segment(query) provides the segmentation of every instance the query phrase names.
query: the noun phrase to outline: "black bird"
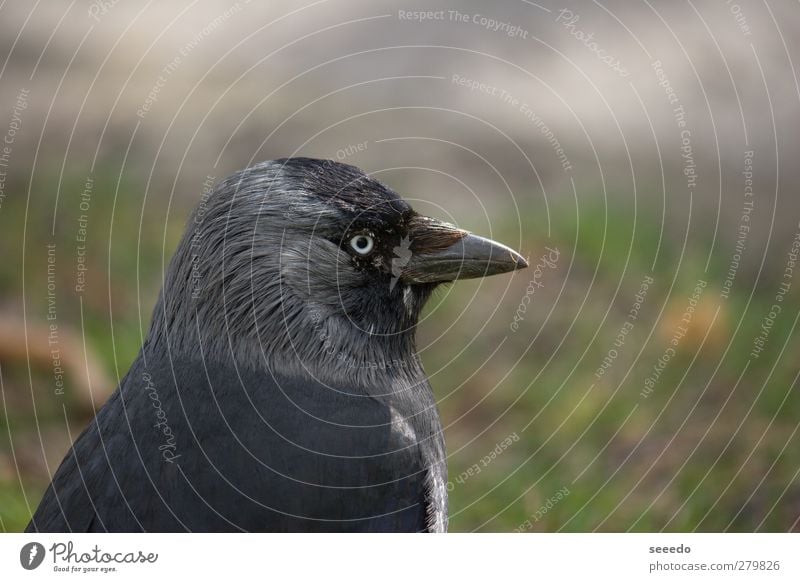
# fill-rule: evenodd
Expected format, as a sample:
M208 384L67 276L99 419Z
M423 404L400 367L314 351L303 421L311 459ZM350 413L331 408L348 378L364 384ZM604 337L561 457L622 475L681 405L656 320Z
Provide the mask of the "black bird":
M353 166L318 159L294 158L263 162L228 177L195 210L168 269L145 343L121 384L67 453L26 530L44 532L138 531L447 531L446 450L436 404L415 348L415 329L421 309L437 284L505 272L528 266L524 259L510 248L416 213L398 194Z

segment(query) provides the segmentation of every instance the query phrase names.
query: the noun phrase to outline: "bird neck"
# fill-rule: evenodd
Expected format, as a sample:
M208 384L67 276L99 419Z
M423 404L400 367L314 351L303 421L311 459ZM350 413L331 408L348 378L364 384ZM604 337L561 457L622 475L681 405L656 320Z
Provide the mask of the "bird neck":
M164 306L163 297L157 303L150 332L145 345L148 352L228 365L234 363L238 367L253 370L269 370L291 376L312 376L321 381L336 385L345 380L356 390L369 390L373 387L397 385L397 381L418 384L426 383L426 378L416 348L415 336L416 322L397 322L386 314L381 318L367 318L369 325L329 306L314 304L285 293L279 308L268 317L256 322L251 319L248 325L236 320L237 315L219 309L210 311L206 309L182 310L180 320L168 316L178 310Z
M399 331L390 326L382 327L379 322L372 321L368 324L356 322L350 317L341 314L312 309L308 313L309 319L305 325L286 332L292 344L290 350L282 349L275 355L292 365L300 365L321 375L331 375L335 378L350 377L360 384L373 385L383 379L403 379L409 381L418 381L425 378L420 359L416 351L414 326Z

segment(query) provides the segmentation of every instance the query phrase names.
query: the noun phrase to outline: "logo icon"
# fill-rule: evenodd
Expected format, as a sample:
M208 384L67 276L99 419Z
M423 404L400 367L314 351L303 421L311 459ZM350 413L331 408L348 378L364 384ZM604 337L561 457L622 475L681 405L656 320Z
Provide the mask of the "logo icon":
M403 268L407 266L412 256L412 251L410 250L411 242L408 236L401 238L400 245L393 248L394 256L391 262L391 266L392 278L390 284L390 290L393 290L402 274Z
M40 566L45 557L45 549L43 545L37 542L29 542L23 546L20 552L20 562L23 568L27 570L33 570Z

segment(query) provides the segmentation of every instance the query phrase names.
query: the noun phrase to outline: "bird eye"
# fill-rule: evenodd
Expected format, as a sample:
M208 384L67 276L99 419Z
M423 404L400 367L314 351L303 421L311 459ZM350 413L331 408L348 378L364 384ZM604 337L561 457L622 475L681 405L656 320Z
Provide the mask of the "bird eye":
M374 246L374 241L371 236L364 234L359 234L350 239L350 245L358 254L365 255L371 252Z

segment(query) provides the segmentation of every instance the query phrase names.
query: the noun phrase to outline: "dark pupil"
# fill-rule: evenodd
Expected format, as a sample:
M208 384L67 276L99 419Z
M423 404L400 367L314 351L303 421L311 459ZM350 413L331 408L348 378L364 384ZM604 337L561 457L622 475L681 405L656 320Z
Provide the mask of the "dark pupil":
M364 249L368 246L368 242L366 238L367 237L360 237L358 238L357 239L356 244L360 249Z

